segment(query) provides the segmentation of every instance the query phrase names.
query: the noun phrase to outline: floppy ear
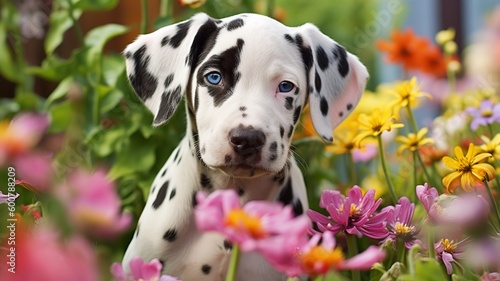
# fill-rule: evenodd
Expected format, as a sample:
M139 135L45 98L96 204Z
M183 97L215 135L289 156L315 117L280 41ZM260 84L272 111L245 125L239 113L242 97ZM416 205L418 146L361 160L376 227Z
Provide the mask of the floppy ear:
M185 21L177 24L164 27L150 34L141 35L124 50L127 74L130 82L137 95L154 115L154 125L160 125L171 117L181 100L188 87L188 82L196 65L200 59L200 53L208 40L218 29L215 22L205 14L200 13Z
M344 48L328 37L319 31L317 27L311 24L306 24L298 28L304 39L302 50L306 50L312 58L311 68L308 74L310 83L309 92L310 113L315 129L324 140L330 142L333 140L333 129L345 119L352 111L359 101L366 85L369 75L364 65L359 61L357 57L347 52Z

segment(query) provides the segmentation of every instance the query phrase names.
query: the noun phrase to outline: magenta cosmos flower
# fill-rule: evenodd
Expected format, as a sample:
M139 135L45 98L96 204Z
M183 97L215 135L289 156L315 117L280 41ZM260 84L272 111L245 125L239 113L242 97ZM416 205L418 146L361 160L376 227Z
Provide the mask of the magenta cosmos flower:
M436 258L442 261L446 268L448 276L453 273L453 268L452 263L456 263L463 271L462 265L455 259L461 259L463 256L462 248L462 244L465 240L457 243L453 240L445 239L441 239L440 241L434 244L434 246L436 253Z
M305 216L294 217L292 209L288 206L284 207L280 204L261 201L251 201L241 206L237 193L233 190L217 190L207 197L205 193L199 192L196 197L198 202L195 212L195 219L197 227L204 231L215 231L220 233L236 244L244 251L259 251L262 256L275 265L277 269L286 267L293 262L294 253L296 249L307 241L307 233L310 226L310 220Z
M162 265L158 259L154 259L149 262L145 263L140 257L132 258L129 264L131 273L126 273L123 268L122 264L116 262L112 264L111 268L111 272L113 276L115 281L180 281L177 278L166 275L161 276Z
M414 204L410 203L409 199L405 197L401 197L396 205L397 206L389 206L384 208L387 212L386 225L389 231L389 235L386 239L390 238L395 241L400 241L404 242L405 247L409 249L415 243L418 230L412 223L414 212Z
M437 202L439 195L437 191L434 187L430 188L429 187L428 183L424 183L424 185L416 185L416 193L418 198L422 204L425 210L428 215L428 218L435 223L438 219L440 208Z
M19 281L35 280L40 281L65 280L94 281L99 280L98 260L90 243L82 237L78 236L61 237L57 232L46 224L42 224L32 229L27 228L22 224L18 224L16 230L16 237L15 252L11 253L3 250L0 259L2 266L5 265L0 272L0 280ZM11 267L15 269L15 273L9 272L7 269ZM8 256L9 254L15 257L15 260ZM12 260L14 262L9 265Z
M472 116L473 119L470 125L472 130L476 130L480 125L486 125L495 123L500 121L500 104L494 104L491 100L483 100L478 108L474 107L470 107L466 109L466 113Z
M326 231L322 234L314 234L308 243L298 249L296 253L296 263L284 271L288 276L295 277L301 275L317 276L326 274L332 270L368 270L377 262L381 262L385 257L385 252L376 246L371 246L363 252L351 258L346 259L341 248L336 246L336 241L333 232Z
M375 212L383 199L374 200L375 191L371 189L363 196L360 186L355 186L348 191L347 198L338 191L332 190L324 190L320 199L320 207L328 210L329 217L312 210L308 210L307 213L312 221L316 223L319 230L323 232L330 231L336 234L340 231L344 231L352 235L362 236L363 235L375 239L382 239L388 236L388 232L385 226L385 222L388 210L384 210L377 214Z
M121 202L115 190L114 184L108 179L103 171L97 171L92 174L78 170L69 176L67 181L59 190L59 195L68 208L71 219L82 230L97 237L108 238L115 236L128 228L130 225L132 218L129 213L121 213Z

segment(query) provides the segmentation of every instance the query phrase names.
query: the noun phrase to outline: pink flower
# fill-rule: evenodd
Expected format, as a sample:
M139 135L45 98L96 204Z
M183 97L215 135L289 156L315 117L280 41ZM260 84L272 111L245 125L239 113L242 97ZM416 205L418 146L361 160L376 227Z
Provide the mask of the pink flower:
M39 142L49 124L49 120L47 115L40 115L33 113L26 113L16 116L10 123L6 122L0 122L0 166L4 164L6 161L24 153L34 146L35 144Z
M401 197L395 207L389 206L383 209L387 209L387 215L386 224L389 231L389 236L385 239L399 240L404 242L406 248L410 248L415 243L417 231L416 227L412 223L414 212L414 204L410 203L409 199L405 197Z
M436 258L442 261L446 268L448 274L451 275L453 272L453 268L452 263L456 263L463 271L462 265L456 261L457 257L459 260L463 256L462 252L461 245L464 241L457 243L452 240L446 239L441 239L440 241L434 244L434 246L436 253Z
M416 189L416 193L418 198L424 207L431 221L436 221L438 218L439 207L437 204L437 200L439 196L438 191L434 188L429 188L428 182L423 185L417 185Z
M284 207L280 204L261 201L251 201L241 207L238 196L234 190L217 190L207 197L204 193L198 192L197 197L198 204L195 210L195 219L197 227L204 231L215 231L221 233L231 241L239 245L243 252L258 251L265 258L279 269L293 263L293 254L297 248L307 241L307 232L311 224L307 217L301 216L294 218L292 209L288 206Z
M371 160L376 156L378 152L378 148L377 145L373 144L366 144L362 149L354 148L352 152L353 161L356 163L365 163Z
M60 280L75 281L92 281L99 280L98 273L97 258L92 250L92 246L87 241L80 237L75 236L62 239L54 230L44 227L33 229L27 229L18 224L16 231L16 249L13 253L15 257L12 267L14 267L15 273L7 271L11 258L12 252L2 252L0 259L1 265L8 265L0 271L0 280L23 281L29 280L48 281Z
M78 170L69 176L67 181L59 190L60 196L67 206L71 218L79 228L95 236L106 238L115 236L129 227L132 219L131 215L127 213L121 214L121 202L115 190L114 184L107 179L104 171L97 171L93 174L89 174L81 170Z
M161 276L162 265L158 259L154 259L149 262L145 263L141 258L137 257L131 260L129 265L130 267L131 274L126 273L123 268L122 264L117 262L113 263L111 267L111 271L115 281L179 281L179 279L166 275Z
M54 174L51 163L51 158L46 155L39 153L27 153L29 154L20 155L14 159L14 164L16 168L17 178L23 179L23 182L28 184L38 191L44 191L51 187Z
M347 232L348 234L360 236L364 235L374 239L383 239L389 234L385 226L385 221L388 210L384 210L376 215L375 212L380 204L382 199L374 200L375 190L371 189L363 196L360 186L355 186L349 190L347 198L338 191L330 190L323 191L320 201L320 207L325 209L329 212L329 217L309 209L307 212L312 221L316 223L320 231L330 231L334 233L341 231Z
M0 190L0 204L7 203L10 201L13 201L19 197L19 194L16 193L16 195L10 193L4 194Z
M500 273L496 272L491 273L485 272L484 272L480 280L483 281L500 281Z
M377 262L381 262L385 257L385 252L376 246L371 246L363 252L349 259L345 259L344 253L340 247L336 247L336 241L332 232L326 231L322 234L316 234L310 239L308 243L298 249L296 253L296 264L288 268L285 272L288 276L293 276L306 275L313 276L324 275L333 270L368 270Z

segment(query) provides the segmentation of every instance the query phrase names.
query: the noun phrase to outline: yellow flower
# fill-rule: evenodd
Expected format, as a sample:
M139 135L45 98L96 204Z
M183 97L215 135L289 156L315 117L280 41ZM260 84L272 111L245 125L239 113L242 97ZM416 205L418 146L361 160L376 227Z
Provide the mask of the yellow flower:
M418 105L418 98L423 97L431 98L431 94L420 92L420 87L417 83L416 77L414 77L410 80L404 81L397 84L395 88L396 89L390 92L397 97L389 106L394 107L394 113L399 120L399 112L402 107L414 107Z
M391 131L392 129L399 128L403 127L405 125L398 123L394 123L394 117L389 110L382 110L377 108L373 110L371 114L360 114L359 118L358 118L360 133L354 138L354 142L359 143L366 137L371 135L376 137L380 135L384 131Z
M491 140L487 137L485 136L480 136L481 140L485 143L482 145L478 146L478 152L489 153L496 159L500 159L500 134L496 134Z
M332 144L327 146L325 149L335 154L340 154L351 153L357 146L358 145L354 142L354 138L356 135L356 131L352 130L347 130L349 131L336 132L336 134L334 134L334 140Z
M455 37L455 31L453 28L449 28L449 29L440 31L436 34L436 38L435 38L437 43L442 46L448 42L452 41Z
M429 138L425 138L426 133L427 135L428 129L426 128L422 128L417 134L413 133L409 133L408 136L398 136L395 140L402 143L399 147L397 151L397 153L401 154L404 150L408 150L411 152L417 151L420 147L425 145L434 143L434 141L433 140Z
M448 192L453 193L455 189L459 186L465 191L468 192L472 191L478 186L482 185L485 180L492 180L495 176L495 170L493 166L487 163L479 163L482 161L492 156L490 153L486 153L474 154L475 146L471 143L465 157L462 150L459 146L455 146L455 159L448 156L443 157L443 162L445 166L454 170L454 171L444 177L442 181Z

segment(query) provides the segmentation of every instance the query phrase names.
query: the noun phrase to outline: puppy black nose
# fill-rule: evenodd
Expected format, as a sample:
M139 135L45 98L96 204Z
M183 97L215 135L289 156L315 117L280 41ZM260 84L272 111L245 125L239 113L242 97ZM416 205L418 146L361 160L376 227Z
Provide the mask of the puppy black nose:
M241 126L233 129L229 132L229 140L230 144L235 152L240 155L246 157L248 156L260 154L261 150L265 143L266 139L265 135L262 131L254 129L253 127L245 127Z

